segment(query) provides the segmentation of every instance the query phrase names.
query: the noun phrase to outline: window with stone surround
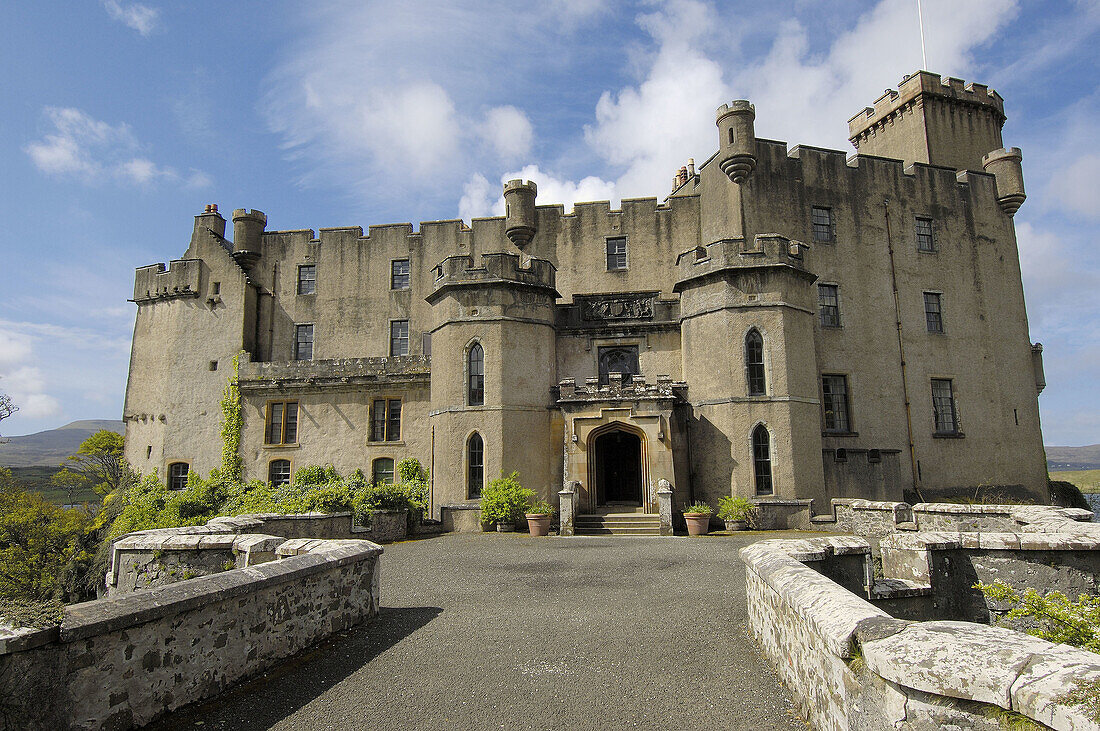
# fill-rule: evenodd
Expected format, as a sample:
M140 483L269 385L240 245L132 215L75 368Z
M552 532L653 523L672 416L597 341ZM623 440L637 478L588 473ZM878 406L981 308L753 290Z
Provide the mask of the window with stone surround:
M612 271L623 270L627 269L628 264L627 257L627 240L625 237L607 238L606 243L607 271Z
M408 355L409 349L409 320L393 320L390 324L390 356L404 356Z
M311 295L316 293L316 265L300 265L298 269L297 294L302 295Z
M410 289L410 259L399 259L391 261L391 289L396 290Z
M813 240L816 242L835 243L835 225L833 217L833 212L831 208L814 206L811 210L811 217Z
M484 404L484 352L480 343L475 343L468 349L466 362L467 380L467 406L480 406Z
M821 326L827 328L841 328L841 320L839 300L839 286L835 284L823 284L818 284L819 302L819 313Z
M631 377L640 373L638 346L633 345L629 346L618 346L598 347L597 351L598 363L598 375L600 384L610 384L610 373L622 373L625 377L623 382L630 383Z
M916 229L917 245L918 251L925 252L932 252L936 251L936 245L933 219L929 217L916 217L915 221Z
M481 493L484 482L484 445L482 437L476 432L469 437L467 444L467 491L468 499L476 499L481 497Z
M291 479L291 461L283 459L276 459L269 462L269 469L268 480L273 486L277 486L289 484Z
M926 326L927 332L941 334L944 332L942 312L942 294L937 292L924 292L923 295L926 319Z
M376 485L379 484L394 484L394 459L389 457L381 457L373 460L372 465L372 483Z
M753 328L747 333L744 346L748 392L749 396L761 396L766 394L766 377L765 372L763 338L757 329Z
M822 386L824 417L824 430L828 432L847 433L851 431L849 412L848 387L846 375L822 375Z
M314 328L313 324L298 324L295 328L294 360L312 360L313 356L314 332Z
M288 445L297 443L298 413L299 405L297 401L270 401L267 405L265 420L265 445Z
M770 434L768 430L763 424L758 424L753 431L752 436L753 462L754 466L755 490L757 495L771 495L773 491L770 448Z
M175 462L168 465L168 488L172 490L181 490L186 489L189 470L189 464L184 462Z
M400 399L375 399L372 403L370 412L371 429L369 442L393 442L400 441L401 435L401 418L402 404Z
M957 414L957 409L953 392L953 383L951 379L942 379L932 378L931 383L935 435L954 436L960 434Z

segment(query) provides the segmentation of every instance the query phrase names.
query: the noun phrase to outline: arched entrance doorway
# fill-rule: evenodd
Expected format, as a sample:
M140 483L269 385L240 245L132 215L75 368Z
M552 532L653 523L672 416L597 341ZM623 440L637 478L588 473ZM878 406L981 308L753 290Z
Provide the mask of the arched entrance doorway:
M598 505L611 507L618 506L640 507L643 503L642 445L640 436L624 429L613 429L597 436L594 443L596 496Z

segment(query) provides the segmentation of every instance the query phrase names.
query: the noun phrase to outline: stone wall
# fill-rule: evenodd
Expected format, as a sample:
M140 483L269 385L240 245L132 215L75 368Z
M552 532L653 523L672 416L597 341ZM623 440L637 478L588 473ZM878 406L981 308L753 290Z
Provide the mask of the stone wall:
M799 540L764 540L740 551L745 568L750 631L790 689L804 717L820 730L874 730L962 728L1001 729L996 711L1002 708L1054 729L1097 729L1100 725L1086 715L1086 710L1064 700L1081 680L1100 681L1100 656L1005 629L955 621L913 622L895 618L806 564L830 562L843 567L845 555L869 555L869 542L846 537Z
M143 725L178 707L217 694L235 682L259 672L322 639L373 617L378 612L380 546L361 540L310 541L298 538L279 546L282 559L111 598L67 606L61 626L25 633L0 645L0 705L12 727L31 729L126 729Z

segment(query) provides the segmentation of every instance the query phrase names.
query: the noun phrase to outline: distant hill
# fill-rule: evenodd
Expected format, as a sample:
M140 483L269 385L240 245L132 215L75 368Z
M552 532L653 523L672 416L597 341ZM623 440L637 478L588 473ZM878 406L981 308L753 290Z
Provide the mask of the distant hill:
M1072 447L1049 446L1045 447L1048 461L1048 469L1052 471L1085 470L1100 469L1100 444L1086 446Z
M30 467L43 466L56 467L67 457L74 453L83 441L97 431L104 429L124 434L124 425L122 421L114 420L84 420L73 422L59 428L23 436L5 437L9 442L0 445L0 466L13 467Z

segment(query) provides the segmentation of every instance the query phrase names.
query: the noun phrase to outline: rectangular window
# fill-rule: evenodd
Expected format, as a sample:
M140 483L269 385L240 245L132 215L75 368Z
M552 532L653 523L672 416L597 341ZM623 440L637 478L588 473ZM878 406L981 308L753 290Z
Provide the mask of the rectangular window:
M928 252L932 252L936 251L933 227L933 219L925 217L916 217L916 231L918 247L918 251Z
M281 460L273 460L269 465L269 482L274 486L286 485L290 483L291 473L291 464L289 460Z
M315 294L316 288L316 265L302 265L298 267L298 273L297 294L302 295L308 295Z
M371 425L370 442L400 441L401 433L401 399L377 399L372 402L371 415Z
M812 207L812 214L811 212L813 240L816 242L835 242L835 231L832 212L832 208L822 207Z
M952 381L948 379L932 379L931 384L934 416L935 434L954 435L959 433L957 414L953 393Z
M818 284L819 296L819 302L820 322L823 327L827 327L836 328L841 326L841 321L839 309L839 289L838 285L830 284Z
M928 292L924 292L923 296L926 316L926 325L928 333L943 333L942 306L942 296L940 293Z
M394 462L393 458L384 457L373 460L372 467L372 483L376 485L383 484L394 484Z
M396 290L410 289L410 259L398 259L391 262L391 289Z
M618 238L608 238L606 242L607 271L623 270L627 269L627 241L625 237Z
M314 336L312 324L300 324L296 326L294 353L294 360L311 360L313 357L313 346Z
M408 320L395 320L391 322L390 345L390 356L404 356L408 355L409 347L409 325Z
M845 375L822 375L823 404L824 408L824 427L826 432L839 432L846 433L851 431L849 416L847 379Z
M284 401L282 402L268 402L265 425L265 445L297 444L298 401Z
M168 488L171 490L186 490L189 470L189 464L177 462L169 465L168 472Z

